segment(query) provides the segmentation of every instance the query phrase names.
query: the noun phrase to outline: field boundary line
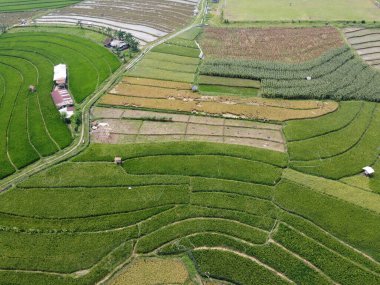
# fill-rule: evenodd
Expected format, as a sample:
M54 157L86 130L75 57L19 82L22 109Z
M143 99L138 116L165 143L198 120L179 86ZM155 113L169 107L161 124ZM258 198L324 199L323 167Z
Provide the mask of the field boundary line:
M10 116L8 120L6 134L6 141L7 155L10 162L15 169L16 173L19 169L12 160L9 151L9 132L14 110L16 105L17 100L19 96L19 94L24 83L24 77L20 70L8 64L1 62L0 63L1 64L5 65L15 70L20 76L21 81L18 89L17 94L14 99L13 102L12 110Z
M374 263L378 266L380 266L380 262L376 260L372 257L364 252L358 249L346 242L336 236L325 230L325 229L318 225L308 218L304 216L292 211L285 208L280 205L275 201L273 201L274 205L286 213L299 218L312 225L329 237L333 239L342 245L347 247L363 257ZM282 221L281 220L282 223L294 228L293 226L286 222ZM314 241L318 242L320 241L316 240Z
M342 126L336 129L332 130L316 135L302 139L291 140L287 140L289 144L290 143L304 141L315 138L333 133L345 128L349 125L356 119L363 108L364 102L361 102L360 106L357 111L355 115L349 122ZM340 104L338 108L335 112L338 112L340 108L341 110ZM308 120L307 118L306 120Z
M272 239L269 239L269 243L271 243L280 248L294 257L302 262L307 266L319 274L326 280L334 284L340 284L336 282L331 278L331 277L326 274L320 269L311 262L308 260L295 253L276 241Z
M367 123L366 129L365 130L361 135L357 141L350 147L342 152L336 154L332 156L318 159L306 160L293 160L289 159L289 162L302 162L321 161L326 160L333 159L342 155L343 155L348 152L355 148L363 139L364 137L367 133L373 123L373 118L378 106L376 105L374 105L372 110L371 111L371 116ZM335 180L338 180L343 178L345 177L341 177L337 179ZM327 177L319 176L325 178ZM351 176L353 175L348 175Z
M307 239L308 239L329 251L334 254L335 254L345 260L355 265L363 270L375 275L380 276L380 273L373 271L365 266L349 258L334 250L320 242L302 232L290 225L285 222L280 222L295 231L302 236Z
M202 231L198 232L183 236L170 241L160 246L150 253L159 254L160 249L161 250L166 246L170 245L171 244L174 246L179 246L179 242L183 239L185 239L193 237L199 235L207 234L210 235L217 235L222 236L233 239L234 240L240 243L253 247L261 247L265 245L263 244L255 244L237 237L227 234L214 231ZM184 248L184 251L189 251L193 250L193 248ZM179 248L176 248L180 251L183 251Z
M180 224L184 222L191 221L205 220L206 221L213 221L211 220L220 221L231 222L237 224L241 226L245 226L265 234L269 234L269 231L241 222L236 220L225 218L214 217L210 217L199 215L201 216L181 219L167 224L153 231L145 233L142 237L145 237L154 234L159 231L163 229L165 229L171 226L176 226L174 225Z

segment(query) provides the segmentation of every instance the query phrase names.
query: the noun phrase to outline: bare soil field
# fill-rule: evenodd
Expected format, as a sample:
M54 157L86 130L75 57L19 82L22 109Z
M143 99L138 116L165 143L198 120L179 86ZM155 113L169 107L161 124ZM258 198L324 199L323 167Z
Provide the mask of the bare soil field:
M79 21L84 25L98 27L103 29L108 28L125 31L134 35L143 44L153 41L166 34L186 25L190 20L198 3L198 0L182 0L178 1L164 0L149 0L145 1L133 0L124 1L120 0L85 0L75 5L57 10L45 16L38 18L35 22L39 24L63 24L76 25Z
M127 143L146 142L185 141L201 141L245 145L255 147L264 148L284 152L285 148L281 125L270 124L219 118L215 118L190 115L183 115L126 109L123 114L116 119L112 112L113 108L96 107L92 110L93 118L93 124L97 126L91 133L92 141L96 143L114 143L118 144Z
M202 35L201 43L206 56L220 58L229 58L248 59L268 61L279 61L296 63L313 59L318 57L331 49L337 48L343 45L343 40L338 30L332 27L318 28L216 28L208 27Z
M351 45L357 52L362 58L364 60L370 65L380 70L380 29L351 28L347 28L343 30L343 31L348 41Z

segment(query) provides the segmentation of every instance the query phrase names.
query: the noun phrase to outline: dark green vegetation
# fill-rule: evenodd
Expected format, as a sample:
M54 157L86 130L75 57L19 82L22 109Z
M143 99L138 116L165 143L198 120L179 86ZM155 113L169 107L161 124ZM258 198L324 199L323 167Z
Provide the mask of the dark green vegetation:
M292 99L300 98L307 99L311 98L320 99L348 100L357 99L380 102L380 74L374 69L363 62L347 45L343 47L333 50L314 60L300 64L286 64L282 63L229 59L206 59L202 65L200 71L201 74L211 76L229 77L247 79L261 80L262 86L262 95L268 97L278 97ZM311 80L306 80L309 76Z
M81 1L79 0L48 0L44 1L38 0L0 0L0 11L3 12L15 12L33 10L59 8L71 5Z
M70 91L78 104L88 96L114 71L120 66L119 62L113 55L103 48L90 41L78 37L61 34L43 33L21 33L5 34L0 36L0 152L0 179L29 164L68 146L72 140L71 133L60 117L59 113L54 105L50 95L53 85L53 65L65 62L68 66ZM29 91L29 85L36 85L37 91L33 93Z
M200 274L239 284L330 284L334 282L345 284L379 284L380 272L377 231L380 226L378 215L368 210L365 203L360 207L345 200L296 183L289 179L297 179L297 172L287 173L280 182L280 177L287 165L287 156L282 153L246 147L215 144L182 142L127 145L107 145L93 144L73 160L39 173L0 196L0 222L2 233L0 243L4 253L0 258L1 267L0 282L12 280L12 284L94 284L119 264L127 260L133 248L135 254L152 254L166 255L187 253L195 263ZM310 124L309 120L289 122L286 133L295 134L301 123ZM346 102L341 108L356 108L359 115L363 107L375 109L372 104L353 104ZM51 271L62 275L52 275L42 272L32 274L13 270ZM122 156L124 165L118 166L113 163L114 156ZM326 125L314 133L319 134L328 132ZM82 275L69 274L83 270ZM325 116L334 116L339 117L339 112Z

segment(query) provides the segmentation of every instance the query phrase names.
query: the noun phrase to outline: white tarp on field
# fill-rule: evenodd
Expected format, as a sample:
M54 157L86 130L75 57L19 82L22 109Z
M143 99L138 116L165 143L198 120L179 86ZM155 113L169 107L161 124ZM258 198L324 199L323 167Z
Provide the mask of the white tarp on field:
M54 66L54 79L52 80L57 81L66 80L66 65L64 64L61 64Z

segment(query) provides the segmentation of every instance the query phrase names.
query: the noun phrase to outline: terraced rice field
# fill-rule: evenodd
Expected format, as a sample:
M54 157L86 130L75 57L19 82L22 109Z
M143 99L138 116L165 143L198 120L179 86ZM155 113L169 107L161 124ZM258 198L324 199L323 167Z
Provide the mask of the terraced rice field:
M130 108L138 108L185 113L194 113L204 115L210 115L228 118L240 118L266 120L283 121L291 119L317 117L333 111L339 106L336 102L302 101L293 101L256 98L244 98L233 96L205 96L184 88L189 88L189 84L156 80L136 79L128 77L99 100L98 104L102 106L112 106Z
M208 58L223 58L244 59L264 61L270 61L294 63L299 63L317 58L332 49L342 47L344 43L342 38L338 30L332 27L318 28L222 28L206 27L202 36L201 41L202 49Z
M0 239L4 254L0 256L0 279L15 284L94 284L122 264L132 264L124 269L134 273L122 278L136 277L134 257L149 256L188 255L205 281L226 280L234 284L379 284L379 243L377 231L379 227L377 194L338 182L288 169L287 154L249 147L195 142L163 143L118 145L92 144L82 153L71 161L63 163L30 178L11 190L2 194L0 199L2 232ZM286 126L288 138L306 138L296 130L303 126L309 133L307 137L328 132L330 127L338 128L349 121L340 111L316 119L293 121ZM362 111L364 103L343 103L341 109ZM124 164L116 166L113 162L114 156L121 156ZM178 269L182 277L180 285L187 273ZM361 197L353 200L352 192ZM149 271L143 277L149 279ZM336 122L333 127L327 122Z
M198 35L199 31L197 28L194 28L154 48L130 71L127 74L134 77L139 77L163 80L191 83L193 82L200 62L199 56L201 52L196 44L195 39Z
M107 125L103 127L99 126L97 129L92 131L91 135L93 143L112 143L117 144L151 142L178 141L199 141L243 145L285 152L285 145L280 125L266 124L254 122L226 119L162 113L134 110L128 110L108 108L93 108L93 121Z
M289 122L285 129L285 135L290 142L288 143L291 167L303 172L333 179L339 179L360 173L362 167L374 164L378 158L379 152L379 134L378 129L380 117L379 104L358 102L347 102L336 112L316 120L300 122ZM311 126L315 126L317 131L306 132L301 135L302 130L307 129ZM313 152L309 151L313 148Z
M0 0L0 11L3 12L21 12L30 10L51 9L55 8L59 8L67 6L80 2L80 0L49 0L45 1L33 0Z
M375 29L353 28L347 28L343 30L346 37L348 41L361 57L365 61L370 65L380 70L380 29Z
M54 105L50 95L53 83L53 66L62 62L67 63L70 75L69 88L76 102L80 103L88 96L114 71L118 68L120 64L116 57L103 48L89 41L78 37L59 34L41 33L16 33L0 35L0 42L0 135L1 139L0 146L0 179L42 158L50 155L68 146L72 141L72 135L70 131L61 119L59 113ZM28 92L30 84L36 86L37 91L33 93Z
M179 0L175 1L169 0L150 0L146 1L132 0L125 1L119 0L101 0L89 1L85 0L73 6L55 11L47 15L38 18L35 22L39 24L63 24L76 25L79 21L84 25L98 27L104 29L109 27L114 30L120 30L131 33L139 40L142 45L155 40L164 35L188 24L198 4L198 0Z

